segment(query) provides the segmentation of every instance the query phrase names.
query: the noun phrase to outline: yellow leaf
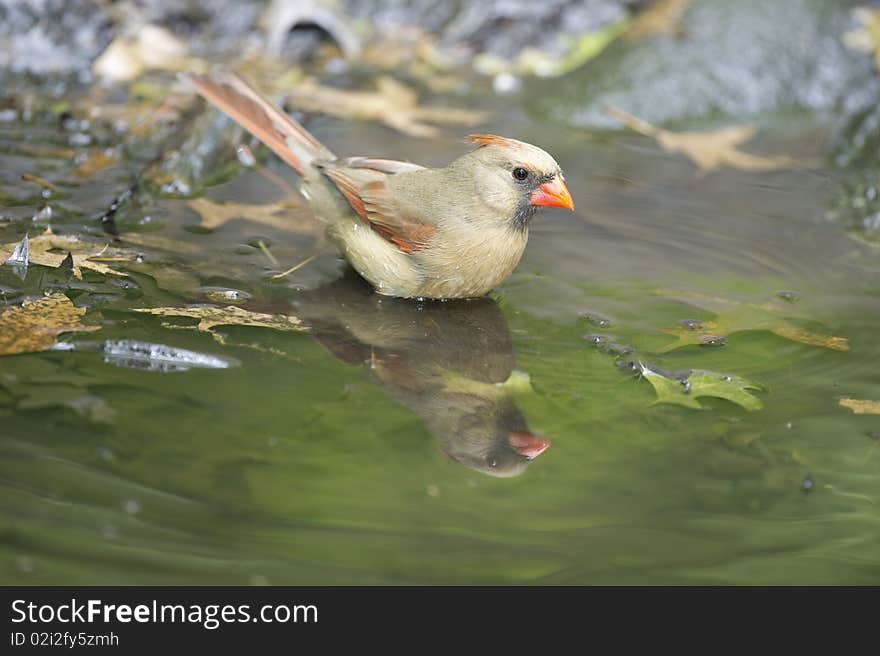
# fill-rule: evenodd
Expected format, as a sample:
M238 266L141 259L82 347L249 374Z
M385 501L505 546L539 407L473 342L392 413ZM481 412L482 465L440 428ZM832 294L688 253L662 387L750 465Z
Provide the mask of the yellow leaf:
M756 127L747 125L726 127L714 131L677 133L658 128L620 109L608 105L605 112L640 134L654 138L662 148L668 152L683 154L693 161L703 174L725 166L748 171L766 171L793 167L797 165L797 161L787 156L767 157L754 155L740 151L737 147L749 140L756 134Z
M29 264L35 264L50 267L58 267L70 251L73 259L73 274L78 280L82 278L81 269L85 268L106 275L126 276L125 273L115 270L98 261L94 261L90 258L107 255L109 246L106 242L102 243L88 242L72 235L58 235L48 229L43 233L36 237L29 239ZM17 242L0 245L0 262L5 261L19 243ZM121 249L113 249L112 257L126 257ZM133 260L133 256L129 255L126 259Z
M100 328L96 326L89 326L82 324L80 319L86 312L86 308L76 308L64 294L56 293L39 299L26 301L20 306L12 307L0 313L0 355L16 354L43 351L54 346L56 336L62 333L76 331L94 331Z
M203 198L188 200L188 205L199 214L201 228L218 229L233 220L247 220L287 232L301 234L309 234L317 237L323 233L323 226L298 208L290 208L277 204L247 204L231 202L218 202Z
M254 312L235 306L220 307L204 305L194 305L185 307L143 308L134 311L162 316L190 317L199 319L198 330L209 332L216 326L223 325L233 325L256 326L288 331L302 331L307 330L296 316L277 314L271 314Z
M880 401L872 400L863 400L844 398L839 400L839 404L850 409L856 414L880 414Z
M840 351L848 351L850 346L847 338L820 333L814 333L800 328L782 315L790 313L789 305L775 305L771 303L756 304L697 294L683 295L669 292L669 296L674 296L703 310L716 313L713 321L686 322L673 328L667 328L662 331L676 337L676 341L662 348L660 352L668 352L683 346L705 344L708 337L724 337L741 331L758 330L767 330L783 338L809 345Z

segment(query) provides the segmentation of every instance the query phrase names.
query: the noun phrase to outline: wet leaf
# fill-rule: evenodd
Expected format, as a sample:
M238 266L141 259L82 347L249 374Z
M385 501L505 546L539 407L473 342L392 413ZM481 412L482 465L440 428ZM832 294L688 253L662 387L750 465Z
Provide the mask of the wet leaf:
M92 258L116 256L132 260L131 255L120 249L110 249L108 242L100 243L83 241L79 237L70 235L58 235L48 229L37 237L29 238L28 251L28 263L57 268L70 256L73 274L78 280L82 278L81 268L87 269L106 275L125 276L124 272L115 270ZM18 243L0 244L0 258L8 257L17 249Z
M639 363L640 373L653 387L658 397L656 403L668 403L696 409L702 408L697 398L701 397L714 397L728 400L750 411L760 410L763 406L761 400L751 394L750 390L757 391L763 389L758 385L741 377L697 369L691 371L687 376L675 377L665 374L644 363Z
M82 323L81 318L86 313L86 308L76 308L66 295L56 293L40 299L26 301L20 306L12 307L0 313L0 355L4 355L44 351L55 345L55 337L61 333L77 331L81 332L98 330L98 326L89 326Z
M188 205L199 214L201 227L212 229L217 229L234 220L245 220L264 225L290 233L305 234L311 234L317 237L323 234L323 228L318 222L299 215L292 215L290 206L278 204L247 204L231 202L218 202L203 198L198 198L187 201Z
M880 401L874 400L863 400L847 398L839 399L839 404L850 409L856 414L876 414L880 415Z
M609 106L605 108L608 114L639 134L654 138L662 148L668 152L685 154L704 174L725 166L746 171L764 171L791 168L797 165L797 161L787 156L767 157L749 154L738 150L738 146L750 140L758 131L751 125L731 126L712 131L700 132L673 132L658 128L620 109Z
M877 69L880 70L880 9L870 9L863 6L852 10L853 16L860 24L859 28L843 34L843 42L848 48L873 55Z
M657 0L637 15L625 36L628 41L636 41L657 35L678 36L682 31L681 20L685 11L691 3L691 0Z
M676 337L676 341L662 348L660 352L667 352L684 346L695 345L705 345L711 340L717 340L738 332L753 330L767 330L783 338L809 345L840 351L847 351L850 347L847 338L808 331L792 323L785 317L791 309L791 304L774 301L762 304L747 303L714 297L691 295L680 299L717 314L713 321L701 321L685 320L674 327L668 328L663 331Z
M474 125L484 121L488 115L484 112L442 107L425 107L419 105L417 93L390 77L385 76L378 79L376 91L349 91L320 85L314 79L308 78L297 85L289 95L290 102L301 110L324 113L341 118L382 122L391 127L411 136L422 137L435 137L439 132L432 124Z
M303 331L307 329L298 318L292 315L272 314L253 312L240 307L230 305L222 307L203 305L192 305L186 307L138 308L134 311L161 316L178 317L189 317L199 319L197 330L213 333L213 327L224 325L235 325L263 327L286 331Z

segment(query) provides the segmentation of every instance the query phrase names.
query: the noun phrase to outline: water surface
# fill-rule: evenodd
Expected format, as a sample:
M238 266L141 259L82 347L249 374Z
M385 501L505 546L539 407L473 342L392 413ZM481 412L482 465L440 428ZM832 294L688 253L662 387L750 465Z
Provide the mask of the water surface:
M489 299L443 304L377 298L346 270L304 208L257 171L243 171L206 191L208 199L249 204L287 203L276 226L243 216L207 231L185 198L151 197L117 217L124 246L143 255L143 261L117 264L129 277L117 279L86 271L82 283L32 265L23 282L7 267L0 268L0 283L8 301L63 288L102 330L64 341L135 339L229 359L236 367L177 371L118 366L89 349L0 358L0 551L4 584L615 583L880 583L880 415L854 414L840 398L880 399L880 255L825 217L839 182L823 161L829 132L821 122L799 117L766 125L750 151L799 157L806 165L776 173L723 170L700 176L690 162L635 134L562 131L501 107L492 130L542 145L562 164L579 213L548 211L535 218L528 249L517 271ZM56 232L106 240L97 218L129 182L133 168L122 162L94 178L73 176L70 157L50 150L69 147L69 131L48 120L0 125L4 244L50 224ZM705 369L748 378L761 385L762 410L751 412L727 401L702 397L703 410L657 403L653 388L622 363L642 361L669 371ZM454 138L430 141L405 138L380 126L319 120L311 126L336 152L393 156L442 165L465 147ZM196 321L133 313L133 309L216 302L222 290L236 290L241 308L302 317L308 332L231 325L216 329L223 341L193 327ZM682 320L738 324L722 347L688 346L668 351ZM772 332L782 321L808 334L846 338L848 351L806 343ZM29 222L42 205L38 187L19 180L28 171L55 183L52 218ZM511 432L553 442L531 461L509 447ZM318 259L280 281L269 276L318 252ZM267 168L293 185L296 176L270 158ZM44 144L44 153L21 147L24 142Z

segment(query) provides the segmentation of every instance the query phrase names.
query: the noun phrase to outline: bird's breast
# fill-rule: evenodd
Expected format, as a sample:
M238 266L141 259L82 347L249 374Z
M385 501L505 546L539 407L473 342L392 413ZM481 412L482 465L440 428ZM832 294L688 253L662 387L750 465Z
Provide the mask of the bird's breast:
M509 276L520 260L528 239L527 231L513 229L507 225L492 229L482 228L476 235L473 229L454 231L438 243L434 241L430 247L418 253L418 258L426 277L418 296L436 298L458 298L482 296L489 292Z

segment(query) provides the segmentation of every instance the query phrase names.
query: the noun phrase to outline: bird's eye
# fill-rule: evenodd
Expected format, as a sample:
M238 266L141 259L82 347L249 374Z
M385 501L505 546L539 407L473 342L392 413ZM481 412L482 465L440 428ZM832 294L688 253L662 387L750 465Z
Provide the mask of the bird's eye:
M525 168L521 167L517 167L513 169L512 174L515 179L519 181L525 180L528 176L528 172Z

